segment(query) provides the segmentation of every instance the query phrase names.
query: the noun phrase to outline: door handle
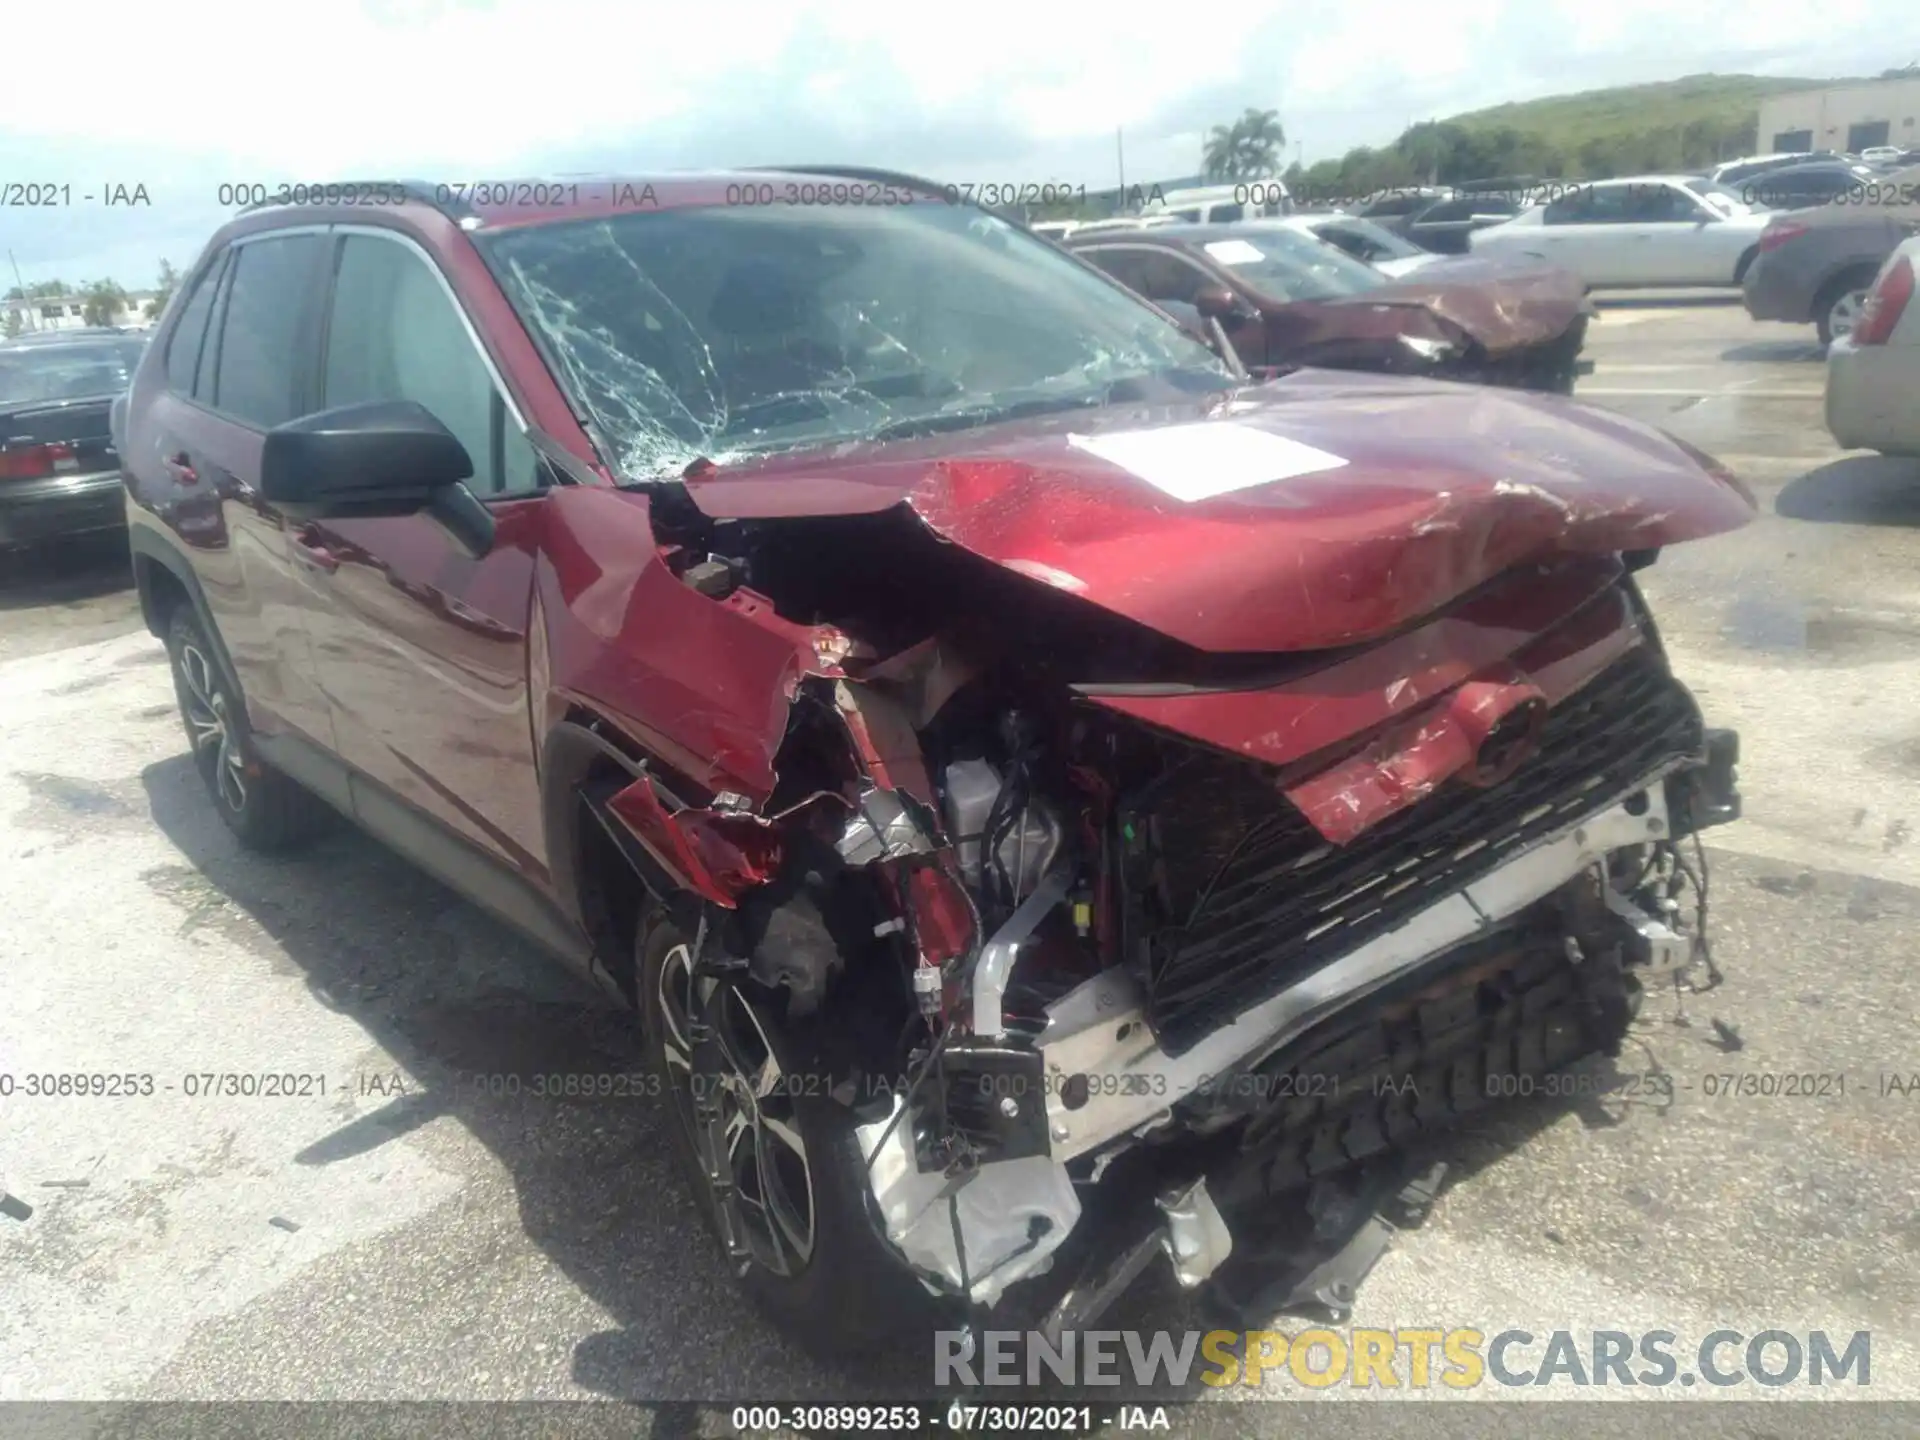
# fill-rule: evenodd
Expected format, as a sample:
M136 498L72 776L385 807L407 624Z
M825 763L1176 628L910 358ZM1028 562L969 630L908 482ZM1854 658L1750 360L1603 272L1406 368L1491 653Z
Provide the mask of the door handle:
M175 480L183 484L196 484L199 477L190 462L189 456L184 450L174 455L162 458L162 465Z
M316 538L304 534L294 536L292 542L294 557L301 563L311 568L330 574L337 571L341 562L339 557Z

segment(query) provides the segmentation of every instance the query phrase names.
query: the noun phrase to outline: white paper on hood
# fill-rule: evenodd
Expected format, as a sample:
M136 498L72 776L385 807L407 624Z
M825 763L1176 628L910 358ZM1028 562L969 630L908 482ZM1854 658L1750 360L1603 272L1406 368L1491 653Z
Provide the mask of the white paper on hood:
M1349 464L1345 458L1255 427L1225 420L1086 436L1070 434L1068 443L1126 470L1182 502L1191 502L1303 475L1335 469Z
M1252 244L1242 239L1231 239L1207 243L1202 247L1207 254L1220 263L1228 266L1258 263L1266 258L1263 252Z

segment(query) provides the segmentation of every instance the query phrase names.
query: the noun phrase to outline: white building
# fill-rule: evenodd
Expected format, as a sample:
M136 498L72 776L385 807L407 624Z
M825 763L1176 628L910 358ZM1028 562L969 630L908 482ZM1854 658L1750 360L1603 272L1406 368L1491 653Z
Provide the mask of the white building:
M1855 153L1872 146L1890 145L1906 149L1920 148L1920 76L1851 83L1793 92L1761 101L1756 148L1764 152L1827 150Z
M79 295L56 297L0 301L0 334L29 333L51 330L83 328L87 323L84 317L85 299ZM147 316L147 308L157 291L130 292L123 309L106 323L125 328L146 328L155 322Z

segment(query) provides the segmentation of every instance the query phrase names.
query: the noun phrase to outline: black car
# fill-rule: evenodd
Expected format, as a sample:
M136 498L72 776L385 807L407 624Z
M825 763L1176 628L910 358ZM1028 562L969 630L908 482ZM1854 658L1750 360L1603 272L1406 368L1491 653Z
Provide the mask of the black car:
M1468 236L1474 231L1507 220L1520 213L1526 204L1524 193L1516 189L1489 189L1482 191L1463 191L1420 210L1406 224L1403 232L1407 238L1424 249L1440 254L1466 254L1469 248Z
M48 331L0 343L0 551L20 549L61 537L124 528L125 520L118 459L110 437L109 415L113 400L126 389L147 341L141 333L112 330Z
M1444 187L1414 186L1394 188L1376 193L1350 210L1354 216L1374 223L1396 234L1405 236L1407 224L1420 212L1440 201L1452 197L1452 190Z

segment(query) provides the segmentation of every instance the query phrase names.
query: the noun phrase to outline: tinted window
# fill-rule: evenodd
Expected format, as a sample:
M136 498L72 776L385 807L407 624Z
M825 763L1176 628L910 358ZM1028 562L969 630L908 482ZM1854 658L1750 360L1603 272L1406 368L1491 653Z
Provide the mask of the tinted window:
M475 471L469 487L482 494L534 488L538 466L531 444L507 415L489 373L457 307L426 262L399 242L349 235L342 246L332 304L323 387L322 408L381 401L410 400L423 405L464 445Z
M1593 185L1569 193L1547 205L1542 217L1543 224L1568 225L1622 223L1629 218L1631 199L1630 191L1640 188L1623 185Z
M217 360L217 378L211 402L219 409L263 430L285 422L300 412L297 385L303 358L298 352L312 267L325 241L318 235L296 235L251 242L236 247Z
M1628 187L1624 219L1638 223L1690 222L1700 218L1700 208L1692 198L1672 186L1661 184L1642 184Z
M167 356L167 388L184 395L193 395L195 375L222 264L217 261L188 298L170 338Z
M1363 204L1357 214L1368 217L1392 217L1410 214L1426 205L1432 197L1417 191L1396 191Z
M1170 250L1114 247L1087 252L1086 258L1137 293L1157 302L1192 304L1199 290L1214 281L1201 269Z
M1210 223L1234 223L1242 221L1245 217L1245 207L1239 203L1212 206L1209 216Z

